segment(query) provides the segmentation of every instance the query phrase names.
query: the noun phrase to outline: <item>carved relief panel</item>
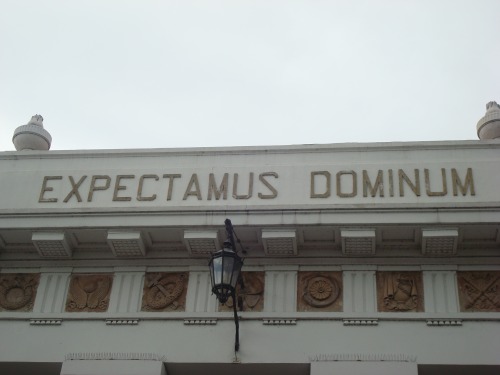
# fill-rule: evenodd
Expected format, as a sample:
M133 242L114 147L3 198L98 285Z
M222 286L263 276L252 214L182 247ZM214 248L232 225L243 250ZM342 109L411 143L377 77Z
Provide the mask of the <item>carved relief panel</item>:
M298 272L297 304L297 311L342 311L343 306L342 289L342 272Z
M188 281L188 273L146 273L142 301L142 311L155 311L159 312L168 311L185 311L185 305Z
M460 310L464 312L500 312L500 271L479 271L477 272L467 271L457 272L457 277L459 294Z
M105 312L108 308L113 276L108 274L76 274L71 276L70 284L66 304L66 312Z
M39 282L40 276L39 274L0 274L0 311L10 311L27 312L32 311Z
M414 272L404 271L402 272L377 272L377 295L378 311L385 312L424 312L423 286L422 277L421 272Z
M243 311L257 311L255 312L263 311L264 301L264 287L265 277L264 272L241 272L242 281L242 285L239 282L236 289L236 293L239 303L238 310ZM230 298L225 305L219 304L219 311L233 311L233 303L232 298Z

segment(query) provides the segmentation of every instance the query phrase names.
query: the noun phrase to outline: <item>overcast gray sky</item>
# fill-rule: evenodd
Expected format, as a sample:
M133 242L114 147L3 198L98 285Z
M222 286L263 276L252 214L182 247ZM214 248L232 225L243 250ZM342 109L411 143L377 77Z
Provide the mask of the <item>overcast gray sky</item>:
M477 139L475 124L484 115L486 102L500 99L500 0L455 0L243 1L88 0L84 1L0 0L0 150L15 150L11 140L15 128L28 122L33 114L44 115L44 125L53 137L52 149L146 148L437 140Z

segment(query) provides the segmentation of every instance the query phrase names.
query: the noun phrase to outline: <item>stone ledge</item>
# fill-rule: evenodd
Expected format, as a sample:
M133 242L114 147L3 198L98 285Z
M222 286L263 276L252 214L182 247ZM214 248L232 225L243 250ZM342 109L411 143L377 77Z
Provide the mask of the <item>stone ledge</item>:
M311 362L315 362L348 361L359 361L378 362L382 361L387 362L416 362L416 356L396 353L392 354L381 354L375 353L371 354L359 353L340 353L336 354L320 354L309 357Z
M95 353L70 353L65 355L65 361L80 360L138 360L145 361L143 360L154 361L160 361L162 362L166 360L165 356L161 356L157 354L153 353L120 353L100 352Z

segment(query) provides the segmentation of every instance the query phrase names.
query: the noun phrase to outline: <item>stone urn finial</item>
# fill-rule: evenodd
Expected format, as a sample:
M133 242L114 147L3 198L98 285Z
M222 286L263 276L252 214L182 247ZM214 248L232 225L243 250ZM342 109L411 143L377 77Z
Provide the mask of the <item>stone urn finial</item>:
M19 126L14 132L12 140L17 151L26 150L49 150L51 145L52 139L50 134L43 127L43 116L36 114L31 119L26 125Z
M481 118L477 124L477 130L478 136L480 140L496 139L500 139L500 105L493 101L487 102L486 108L487 110L485 116Z

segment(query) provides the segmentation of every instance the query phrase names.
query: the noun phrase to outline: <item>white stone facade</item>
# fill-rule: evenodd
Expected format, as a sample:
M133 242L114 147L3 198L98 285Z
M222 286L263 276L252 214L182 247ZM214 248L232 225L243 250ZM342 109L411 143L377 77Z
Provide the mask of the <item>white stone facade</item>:
M293 375L374 374L498 373L500 369L500 288L493 290L500 275L500 143L496 140L455 142L432 142L162 150L40 151L1 152L0 156L0 277L4 278L0 293L0 373L37 373L46 375L109 374L274 374L285 373ZM233 352L234 324L231 310L222 311L211 292L208 264L210 253L220 248L225 237L224 218L230 218L244 248L244 272L263 276L248 283L240 318L240 352Z

